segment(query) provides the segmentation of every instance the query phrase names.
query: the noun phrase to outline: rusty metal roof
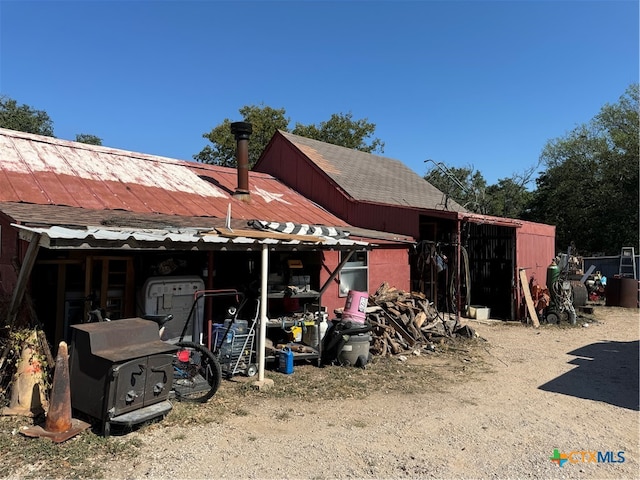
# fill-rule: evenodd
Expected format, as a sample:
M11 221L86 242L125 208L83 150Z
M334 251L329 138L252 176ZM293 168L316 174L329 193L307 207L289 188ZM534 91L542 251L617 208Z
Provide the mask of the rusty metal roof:
M349 195L355 200L390 205L436 210L443 210L445 197L443 193L400 161L307 138L278 130L276 135L280 134L293 145ZM448 199L446 210L464 212L467 210L452 199Z
M4 215L18 228L24 232L30 231L44 236L43 246L50 248L96 248L100 243L103 248L118 248L179 249L188 244L189 248L204 249L231 249L235 246L250 249L262 243L255 238L243 244L241 240L230 241L210 236L213 230L226 226L226 218L198 217L103 210L91 210L75 207L48 205L38 205L9 202L0 202L0 215ZM414 242L413 237L401 236L349 226L347 239L323 238L324 249L342 249L369 244L371 246L395 244L399 246ZM230 228L239 231L251 228L252 220L231 219ZM120 237L130 231L143 233L150 232L149 242L145 244L139 242L135 236ZM285 242L278 244L300 249L303 245L297 242ZM179 241L173 241L176 233L188 235ZM118 242L108 242L110 236ZM66 236L75 240L63 240Z
M237 170L233 169L57 139L0 128L0 202L77 207L89 210L100 210L193 217L210 217L225 218L230 204L232 218L246 220L257 218L270 221L282 221L333 226L346 226L344 221L333 215L268 174L249 172L249 200L242 200L233 196L237 183Z

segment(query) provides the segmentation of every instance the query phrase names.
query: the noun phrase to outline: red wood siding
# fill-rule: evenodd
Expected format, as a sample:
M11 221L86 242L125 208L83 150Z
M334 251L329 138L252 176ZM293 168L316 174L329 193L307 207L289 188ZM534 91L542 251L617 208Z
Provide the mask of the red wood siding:
M386 282L391 286L401 290L410 291L410 268L408 254L408 250L402 249L393 250L387 249L385 250L375 250L370 253L369 258L369 293L373 294L382 283Z
M551 261L555 256L555 226L528 222L523 222L522 227L516 230L516 255L517 269L525 269L528 281L533 277L535 282L539 285L546 286L546 270ZM518 297L518 305L523 300ZM518 289L518 294L520 297L520 289Z
M408 291L410 287L409 282L410 274L409 270L408 251L404 249L396 250L374 250L369 253L369 295L372 295L384 281L399 289ZM334 318L333 312L337 308L343 308L347 298L339 296L339 289L338 276L322 296L322 305L326 307L330 318ZM330 274L337 266L339 262L339 253L334 251L324 252L324 267L321 271L320 278L321 286L326 282Z

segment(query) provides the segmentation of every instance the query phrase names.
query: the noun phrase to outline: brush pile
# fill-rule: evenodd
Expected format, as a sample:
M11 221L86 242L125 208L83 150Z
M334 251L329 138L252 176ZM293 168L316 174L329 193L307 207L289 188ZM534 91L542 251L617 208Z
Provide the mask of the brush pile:
M434 343L461 336L466 337L475 337L475 332L467 326L461 327L457 324L455 318L449 318L438 311L425 295L419 292L407 292L391 287L385 281L369 299L367 311L367 320L373 327L371 332L373 339L370 350L373 355L397 355L409 350L423 349L433 350Z

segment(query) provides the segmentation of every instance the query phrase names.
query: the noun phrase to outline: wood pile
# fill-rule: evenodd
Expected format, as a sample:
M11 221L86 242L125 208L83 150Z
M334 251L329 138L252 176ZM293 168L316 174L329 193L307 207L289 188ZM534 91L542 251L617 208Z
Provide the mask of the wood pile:
M371 332L373 339L370 350L373 355L396 355L408 350L432 346L434 342L460 335L469 336L469 329L465 326L465 331L458 333L455 319L449 319L442 315L421 292L407 292L391 287L385 281L368 300L367 320L373 327Z

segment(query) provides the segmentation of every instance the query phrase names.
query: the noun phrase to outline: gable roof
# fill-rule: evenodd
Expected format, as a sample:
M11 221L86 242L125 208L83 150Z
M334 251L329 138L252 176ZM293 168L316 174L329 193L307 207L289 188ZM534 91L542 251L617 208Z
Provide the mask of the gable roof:
M307 138L278 130L275 135L280 135L297 149L311 162L356 201L418 208L431 210L466 211L463 207L450 198L445 208L445 194L429 183L400 161Z
M255 219L335 226L346 226L345 222L268 174L249 171L250 198L242 201L233 195L237 186L237 169L229 168L68 141L0 128L0 202L6 202L76 207L92 210L113 210L149 214L225 218L230 204L233 219Z

